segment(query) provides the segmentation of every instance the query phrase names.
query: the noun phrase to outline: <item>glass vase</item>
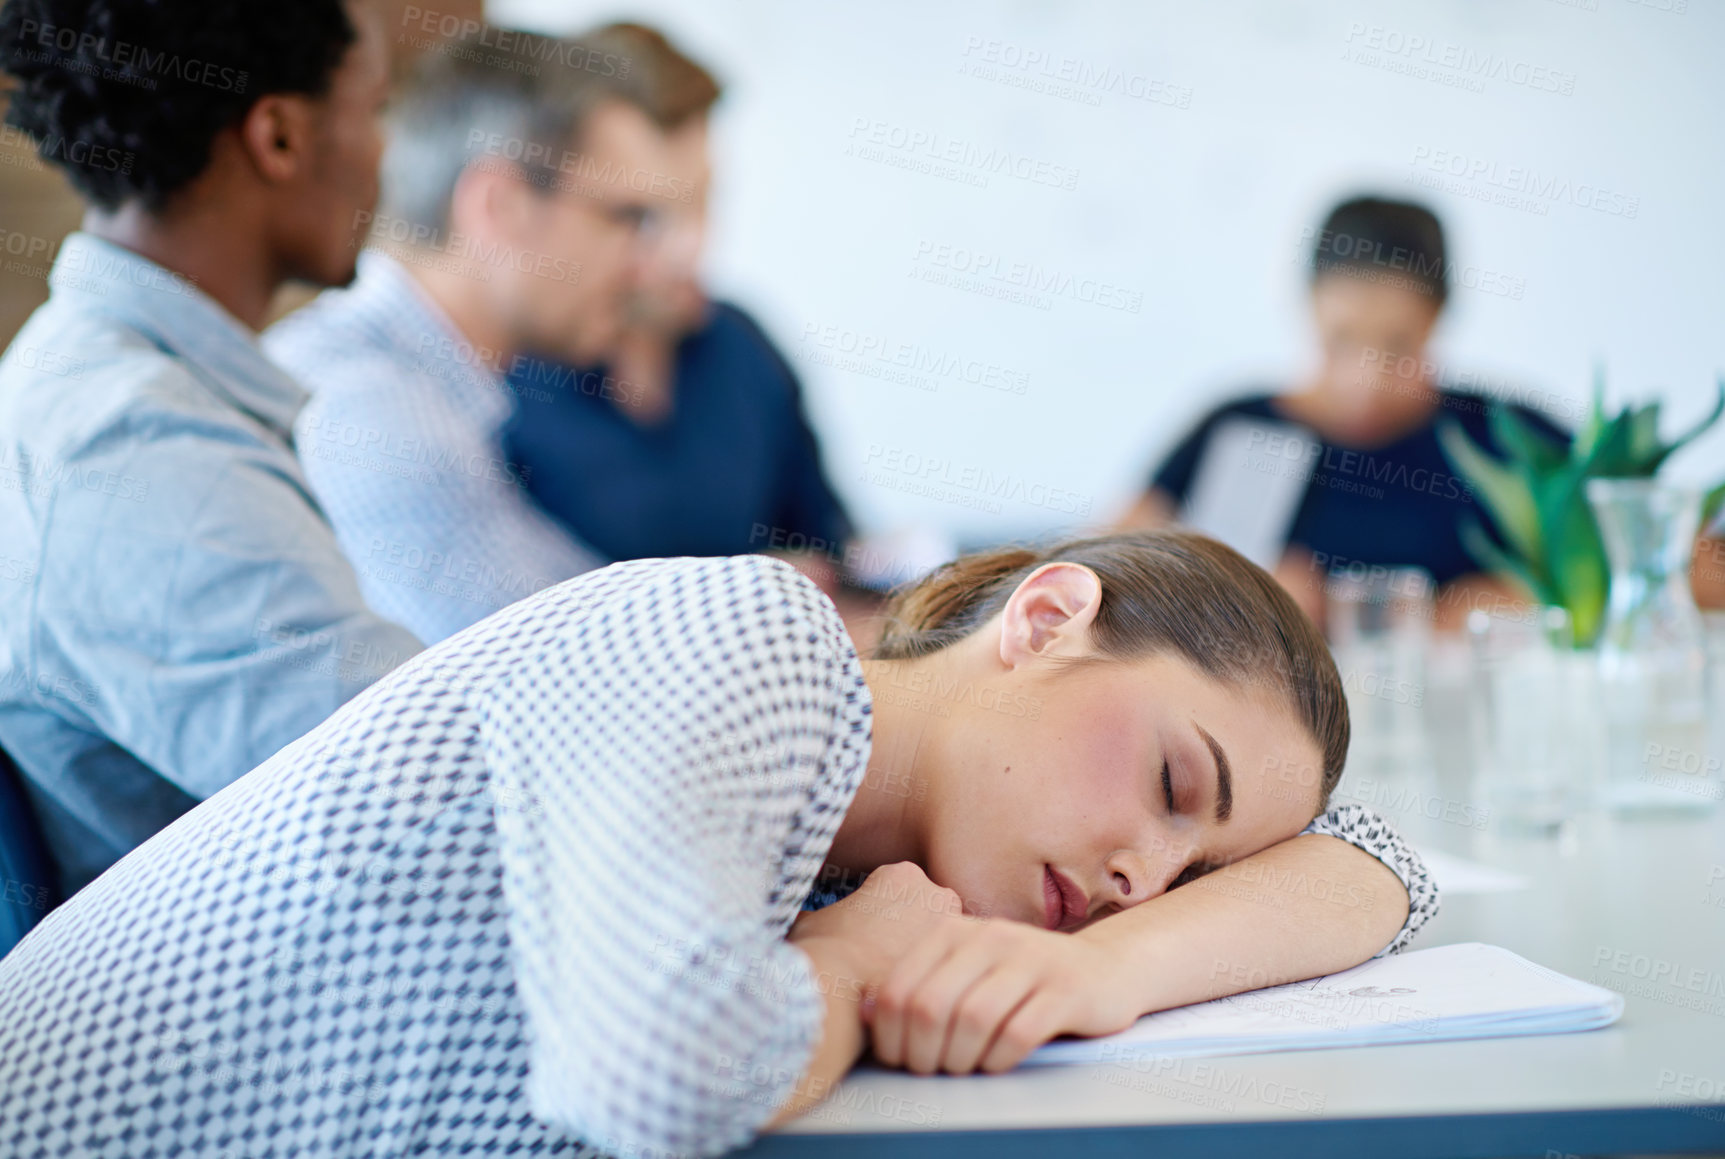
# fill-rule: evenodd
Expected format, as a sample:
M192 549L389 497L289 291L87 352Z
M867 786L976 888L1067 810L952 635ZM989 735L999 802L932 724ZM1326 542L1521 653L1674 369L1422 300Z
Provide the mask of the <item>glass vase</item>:
M1596 650L1607 737L1607 770L1603 801L1616 812L1695 811L1711 809L1723 794L1718 755L1710 751L1707 714L1711 678L1702 619L1689 588L1689 572L1700 507L1699 492L1649 479L1595 479L1587 482L1587 496L1599 525L1611 569L1608 604Z

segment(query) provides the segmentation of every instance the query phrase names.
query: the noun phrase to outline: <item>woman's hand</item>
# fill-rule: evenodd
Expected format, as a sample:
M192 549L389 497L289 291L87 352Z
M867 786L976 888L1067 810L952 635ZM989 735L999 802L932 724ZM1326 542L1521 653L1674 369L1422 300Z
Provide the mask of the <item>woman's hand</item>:
M1057 933L1010 920L957 918L935 925L898 960L872 1003L863 1002L864 1020L871 1027L874 1053L881 1062L924 1074L1009 1071L1040 1045L1061 1034L1092 1036L1124 1030L1142 1013L1137 993L1124 976L1126 962L1111 948L1078 935Z
M841 900L820 910L798 915L786 939L807 949L812 941L830 943L854 975L855 988L865 993L879 987L900 959L941 924L961 920L962 904L955 891L934 884L915 863L903 862L883 866L873 871L859 888Z
M851 896L821 910L798 915L786 939L808 957L812 974L824 998L825 1010L820 1042L792 1096L776 1112L769 1125L775 1126L799 1115L820 1100L848 1072L866 1046L863 1003L909 949L941 923L961 920L958 894L932 883L917 865L906 862L878 868Z
M847 972L845 990L862 995L860 1015L871 1033L878 1061L922 1073L1010 1070L1039 1045L1063 1033L1090 1036L1125 1030L1142 1012L1140 991L1126 974L1130 964L1114 947L1080 934L1055 933L1012 920L965 917L957 893L932 883L915 863L904 862L877 868L857 891L829 907L799 916L788 935L827 968Z

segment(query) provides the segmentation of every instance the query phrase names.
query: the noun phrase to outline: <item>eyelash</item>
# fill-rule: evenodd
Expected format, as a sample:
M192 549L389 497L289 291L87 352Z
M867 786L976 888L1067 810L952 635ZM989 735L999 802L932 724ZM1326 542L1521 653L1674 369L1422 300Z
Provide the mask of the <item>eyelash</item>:
M1185 868L1168 886L1169 890L1182 886L1210 871L1208 866L1192 865ZM1169 762L1165 759L1162 768L1162 782L1165 799L1170 815L1175 812Z

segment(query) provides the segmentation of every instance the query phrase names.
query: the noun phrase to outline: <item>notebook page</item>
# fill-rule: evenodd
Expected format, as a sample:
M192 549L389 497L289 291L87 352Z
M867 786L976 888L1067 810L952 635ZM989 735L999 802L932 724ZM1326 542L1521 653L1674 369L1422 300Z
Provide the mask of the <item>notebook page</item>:
M1502 948L1478 943L1464 943L1385 957L1333 975L1255 991L1148 1015L1123 1033L1098 1039L1064 1040L1045 1045L1025 1065L1104 1061L1128 1056L1224 1054L1583 1030L1609 1024L1622 1014L1622 995L1548 970Z

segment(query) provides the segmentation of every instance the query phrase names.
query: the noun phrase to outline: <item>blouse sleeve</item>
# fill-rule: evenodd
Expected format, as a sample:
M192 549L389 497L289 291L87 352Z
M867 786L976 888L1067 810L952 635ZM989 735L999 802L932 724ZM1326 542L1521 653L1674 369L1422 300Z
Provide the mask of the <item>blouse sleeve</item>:
M1375 954L1374 958L1402 951L1439 909L1439 892L1420 857L1381 815L1359 803L1346 803L1332 806L1301 832L1333 836L1349 843L1374 856L1396 874L1409 894L1409 913L1403 927L1389 945Z
M820 594L789 567L758 556L715 561L650 561L656 575L589 602L586 616L548 631L545 647L484 699L482 749L493 786L530 807L496 811L512 964L528 1027L527 1097L535 1115L612 1154L714 1155L747 1142L792 1093L819 1038L825 1006L806 956L787 943L774 909L785 859L797 844L796 817L811 802L833 804L833 780L854 792L861 767L833 775L826 767L843 693L836 613L830 631L813 607Z

